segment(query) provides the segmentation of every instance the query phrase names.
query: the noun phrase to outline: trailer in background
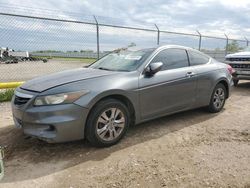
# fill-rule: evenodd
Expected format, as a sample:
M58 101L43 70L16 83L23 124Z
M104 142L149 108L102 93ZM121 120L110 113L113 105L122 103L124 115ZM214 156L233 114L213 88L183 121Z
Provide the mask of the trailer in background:
M30 55L28 51L14 51L14 50L2 47L1 49L0 47L0 63L2 62L6 64L19 63L17 62L24 61L43 61L45 64L48 60L46 58L32 57Z
M10 56L18 58L29 58L29 52L25 51L27 52L15 51L10 51L8 52L9 56Z

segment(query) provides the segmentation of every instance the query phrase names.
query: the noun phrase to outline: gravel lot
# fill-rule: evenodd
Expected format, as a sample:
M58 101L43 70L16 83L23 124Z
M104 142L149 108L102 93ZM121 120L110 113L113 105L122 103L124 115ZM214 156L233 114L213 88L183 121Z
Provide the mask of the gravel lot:
M193 110L166 117L131 127L126 137L118 144L109 148L99 149L91 147L88 143L80 141L62 144L47 144L34 138L25 138L20 131L14 128L11 116L9 103L2 103L0 107L0 143L7 146L7 156L5 160L6 174L0 185L5 188L12 187L85 187L204 187L250 187L250 83L245 82L235 88L223 111L218 114L209 114L203 109Z
M0 82L22 81L25 81L33 78L39 76L52 73L61 71L71 69L82 67L87 64L81 62L80 59L78 62L77 60L71 61L63 60L51 59L46 63L41 62L43 61L20 62L17 64L0 64Z

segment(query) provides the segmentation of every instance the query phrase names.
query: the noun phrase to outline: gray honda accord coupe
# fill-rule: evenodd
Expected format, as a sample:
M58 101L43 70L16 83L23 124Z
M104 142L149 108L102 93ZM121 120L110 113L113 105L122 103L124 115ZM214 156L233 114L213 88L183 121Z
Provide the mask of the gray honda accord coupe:
M160 47L138 50L139 51L123 50L117 50L105 56L87 67L70 70L57 73L36 78L27 82L16 89L12 101L12 108L15 125L23 130L24 134L44 140L48 142L63 142L82 139L86 138L92 145L102 147L112 145L116 143L124 136L130 125L136 124L160 117L178 112L201 107L207 107L208 111L213 113L220 112L229 96L232 83L232 68L228 65L221 63L206 55L196 50L187 47L170 45Z

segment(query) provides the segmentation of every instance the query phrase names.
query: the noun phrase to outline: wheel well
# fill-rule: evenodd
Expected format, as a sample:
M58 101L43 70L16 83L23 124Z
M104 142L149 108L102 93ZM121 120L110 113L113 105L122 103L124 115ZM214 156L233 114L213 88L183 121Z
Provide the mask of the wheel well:
M229 96L229 88L228 84L225 80L221 80L218 84L223 84L225 86L226 90L226 98L230 97Z
M102 98L97 101L92 107L90 110L90 111L87 118L88 118L91 112L95 105L101 101L108 99L115 99L120 101L124 104L125 104L128 109L128 110L130 114L131 120L131 124L132 126L135 122L135 118L136 118L135 114L135 110L133 105L131 101L126 97L122 95L116 94L112 95L110 95Z

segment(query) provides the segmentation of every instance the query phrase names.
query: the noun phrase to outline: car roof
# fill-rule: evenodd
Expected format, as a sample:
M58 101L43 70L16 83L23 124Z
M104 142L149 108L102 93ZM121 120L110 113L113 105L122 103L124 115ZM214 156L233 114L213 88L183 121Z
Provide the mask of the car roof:
M189 50L196 50L194 49L189 47L178 45L161 45L156 48L158 49L172 48L184 49Z
M189 47L178 45L160 45L162 46L158 46L155 51L159 51L158 52L165 49L175 48L180 49L191 51L195 52L196 53L200 54L207 57L208 58L213 58L208 55L196 49Z
M154 47L148 48L135 48L133 47L128 50L132 51L145 50L160 51L164 49L175 48L187 50L194 51L198 53L205 54L193 48L185 46L177 45L159 45Z

